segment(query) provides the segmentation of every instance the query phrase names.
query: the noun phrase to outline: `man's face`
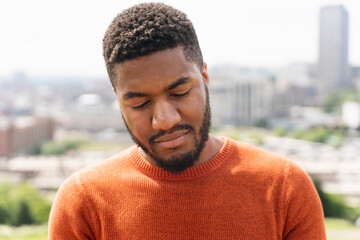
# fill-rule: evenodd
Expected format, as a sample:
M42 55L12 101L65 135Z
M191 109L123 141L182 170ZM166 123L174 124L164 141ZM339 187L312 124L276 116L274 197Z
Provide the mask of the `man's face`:
M194 165L198 158L208 138L208 133L210 125L210 111L207 88L209 79L205 66L201 72L196 64L186 60L181 47L165 50L124 62L115 66L115 71L117 76L115 89L124 121L132 138L144 151L150 157L153 163L169 171L179 172Z

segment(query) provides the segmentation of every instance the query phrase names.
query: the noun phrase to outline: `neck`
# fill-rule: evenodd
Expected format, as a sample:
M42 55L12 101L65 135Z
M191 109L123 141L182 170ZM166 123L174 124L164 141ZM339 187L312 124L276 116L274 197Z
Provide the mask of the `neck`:
M209 134L209 137L205 144L205 146L201 153L199 157L199 159L196 163L195 166L206 162L216 155L220 150L222 145L223 145L223 140Z

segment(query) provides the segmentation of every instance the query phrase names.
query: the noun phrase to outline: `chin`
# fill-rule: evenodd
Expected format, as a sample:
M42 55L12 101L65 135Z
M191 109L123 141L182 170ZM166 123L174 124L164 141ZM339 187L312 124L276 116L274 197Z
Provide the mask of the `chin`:
M178 173L184 171L189 168L193 167L198 161L201 153L205 145L204 143L197 141L193 144L191 142L190 146L194 146L193 148L186 151L182 151L174 152L173 153L163 157L159 156L151 156L154 160L155 161L157 166L164 169L164 170L169 171L174 173Z

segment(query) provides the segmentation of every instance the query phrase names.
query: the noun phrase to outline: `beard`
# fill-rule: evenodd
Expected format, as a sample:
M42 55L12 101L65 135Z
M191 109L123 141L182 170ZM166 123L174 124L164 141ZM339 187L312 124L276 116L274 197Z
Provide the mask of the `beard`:
M180 124L174 125L171 129L167 130L161 130L156 134L149 138L148 142L151 150L146 147L132 132L128 126L123 116L124 123L131 137L135 143L143 149L145 153L149 155L155 162L157 166L165 170L170 172L177 173L181 172L193 166L199 159L199 157L204 147L209 135L209 131L211 124L211 112L209 100L209 95L208 91L207 86L205 86L206 96L206 103L201 126L197 134L195 127L188 124ZM194 148L184 153L175 154L171 157L166 159L160 157L155 154L153 148L151 147L155 139L164 135L169 134L179 130L189 130L189 133L193 133L195 140L195 144Z

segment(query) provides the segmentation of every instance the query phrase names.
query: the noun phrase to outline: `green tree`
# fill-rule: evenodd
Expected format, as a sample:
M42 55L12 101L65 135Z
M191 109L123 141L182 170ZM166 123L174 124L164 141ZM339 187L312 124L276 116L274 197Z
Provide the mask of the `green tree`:
M290 136L296 139L303 139L303 137L306 133L306 131L305 130L301 128L298 128L296 129L290 133Z
M328 113L335 112L341 113L341 108L344 102L349 101L359 101L359 94L356 89L343 89L336 91L329 95L329 96L326 100L323 106L323 110Z
M283 126L278 126L273 130L273 134L276 136L282 137L286 135L287 133L287 131L285 127Z
M73 149L76 149L82 145L86 143L87 142L81 139L70 138L60 142L53 141L45 143L41 148L41 153L45 155L59 155L64 154L69 151Z
M324 143L329 136L330 135L330 131L324 127L319 127L315 128L305 132L301 138L304 140L313 142L317 142Z
M341 146L345 136L345 131L342 129L333 129L325 127L317 127L308 130L302 129L300 128L296 129L290 133L290 137L307 141L323 143L329 144L335 147L337 147Z
M267 119L263 118L260 119L256 121L255 120L254 126L260 128L266 128L268 127L268 123Z
M322 203L325 218L326 217L330 217L347 219L352 220L356 219L358 217L355 211L352 207L348 206L343 196L335 194L329 194L323 191L322 186L320 181L316 179L313 179L314 184L319 196Z
M12 222L12 213L14 209L14 204L12 200L12 193L11 195L12 186L10 183L6 182L0 184L0 213L1 223L7 224L11 224Z
M23 200L22 199L19 203L19 208L14 220L13 225L18 226L23 225L27 225L34 224L35 222L34 218L32 216L31 212L27 203Z
M10 218L9 217L7 210L2 206L0 206L0 224L4 224L8 222L6 221Z
M20 185L13 185L9 183L0 183L0 222L5 224L18 226L24 224L38 224L46 222L48 218L51 206L51 202L44 197L40 192L31 185L29 183L25 183Z

